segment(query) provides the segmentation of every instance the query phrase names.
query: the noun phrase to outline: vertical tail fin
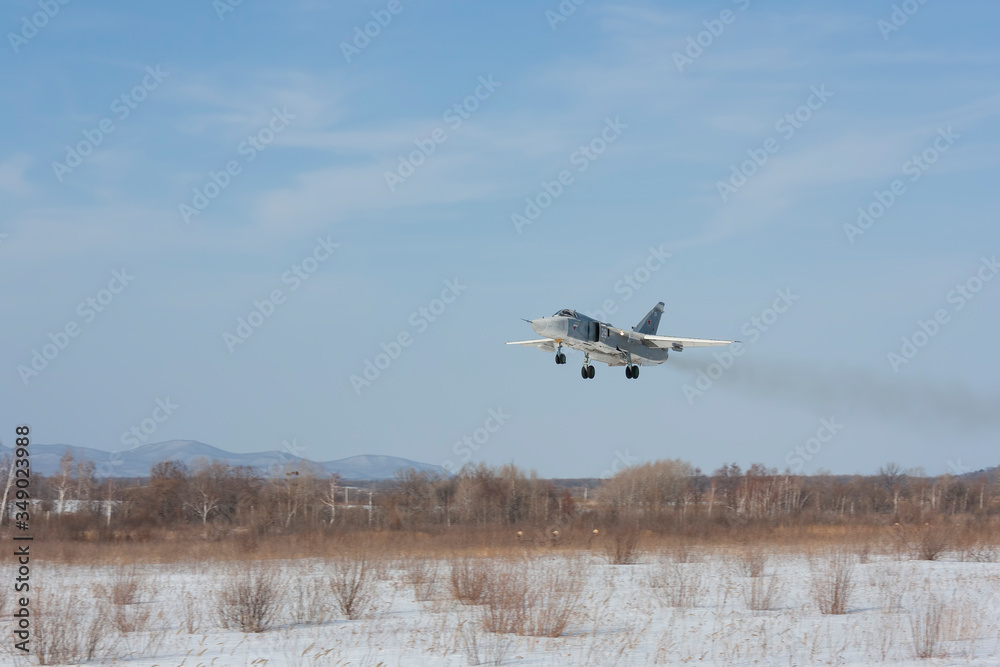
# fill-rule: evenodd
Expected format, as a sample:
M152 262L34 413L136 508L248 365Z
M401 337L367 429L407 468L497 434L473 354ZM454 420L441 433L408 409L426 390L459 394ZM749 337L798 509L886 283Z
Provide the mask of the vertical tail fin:
M638 333L655 335L656 334L661 316L664 310L664 302L659 302L646 316L640 323L633 327L633 331Z

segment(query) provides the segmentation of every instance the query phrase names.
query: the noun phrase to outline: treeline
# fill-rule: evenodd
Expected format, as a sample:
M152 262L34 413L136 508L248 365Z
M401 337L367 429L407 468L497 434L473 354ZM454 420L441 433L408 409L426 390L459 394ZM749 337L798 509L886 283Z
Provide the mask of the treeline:
M889 463L870 476L795 475L755 464L746 469L727 463L709 475L681 460L663 460L627 468L595 484L556 484L513 466L468 465L454 475L436 475L409 469L387 481L358 485L327 474L306 463L287 464L263 476L257 469L201 459L190 466L170 460L157 464L146 479L95 478L93 464L76 462L67 452L56 475L33 477L34 520L84 539L116 538L137 539L154 531L198 527L208 533L293 534L361 528L434 532L457 526L486 528L503 526L537 530L549 536L553 531L627 525L651 531L696 530L700 527L829 523L921 524L949 517L985 517L1000 514L1000 477L995 470L976 475L930 477ZM12 505L10 475L2 499L4 525L9 522ZM0 471L7 474L10 461L2 461Z

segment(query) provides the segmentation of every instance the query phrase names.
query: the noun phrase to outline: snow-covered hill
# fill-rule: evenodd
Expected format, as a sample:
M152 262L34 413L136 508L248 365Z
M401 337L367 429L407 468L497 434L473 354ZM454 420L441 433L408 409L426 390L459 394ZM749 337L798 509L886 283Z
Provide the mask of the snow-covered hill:
M174 440L147 444L127 450L114 452L62 444L31 444L31 465L35 472L44 475L51 475L58 471L59 461L69 448L76 462L94 461L97 475L119 477L148 477L153 466L160 461L179 461L189 465L199 459L218 460L231 465L248 466L267 474L287 464L293 464L306 459L278 450L244 453L234 453L200 442L189 440ZM444 473L441 467L394 456L374 455L358 455L345 458L315 463L323 472L339 474L342 478L351 480L391 478L396 472L409 468L432 473ZM10 452L10 448L0 446L0 455Z

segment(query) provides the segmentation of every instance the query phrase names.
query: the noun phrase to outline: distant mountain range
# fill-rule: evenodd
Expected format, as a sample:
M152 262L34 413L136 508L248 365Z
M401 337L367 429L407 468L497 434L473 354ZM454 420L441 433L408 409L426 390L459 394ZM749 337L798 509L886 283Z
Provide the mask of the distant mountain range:
M249 466L265 474L276 472L286 463L292 464L302 461L313 463L326 473L335 473L347 480L378 480L390 478L399 471L409 468L432 473L445 473L444 469L438 466L398 457L377 455L362 455L322 462L313 462L290 453L276 450L250 453L233 453L201 442L186 440L174 440L143 445L131 449L113 452L61 444L31 444L31 470L42 475L52 475L58 471L60 460L68 448L76 461L94 461L98 477L147 477L155 463L167 460L184 462L189 465L197 459L217 460L235 466ZM0 455L10 453L11 448L0 445Z

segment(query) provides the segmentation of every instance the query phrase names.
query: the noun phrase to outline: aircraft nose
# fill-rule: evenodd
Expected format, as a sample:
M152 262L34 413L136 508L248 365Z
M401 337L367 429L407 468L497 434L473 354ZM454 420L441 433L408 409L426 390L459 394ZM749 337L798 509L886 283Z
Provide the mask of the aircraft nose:
M530 321L534 331L541 336L549 338L557 339L565 337L566 331L566 325L562 318L546 317Z

